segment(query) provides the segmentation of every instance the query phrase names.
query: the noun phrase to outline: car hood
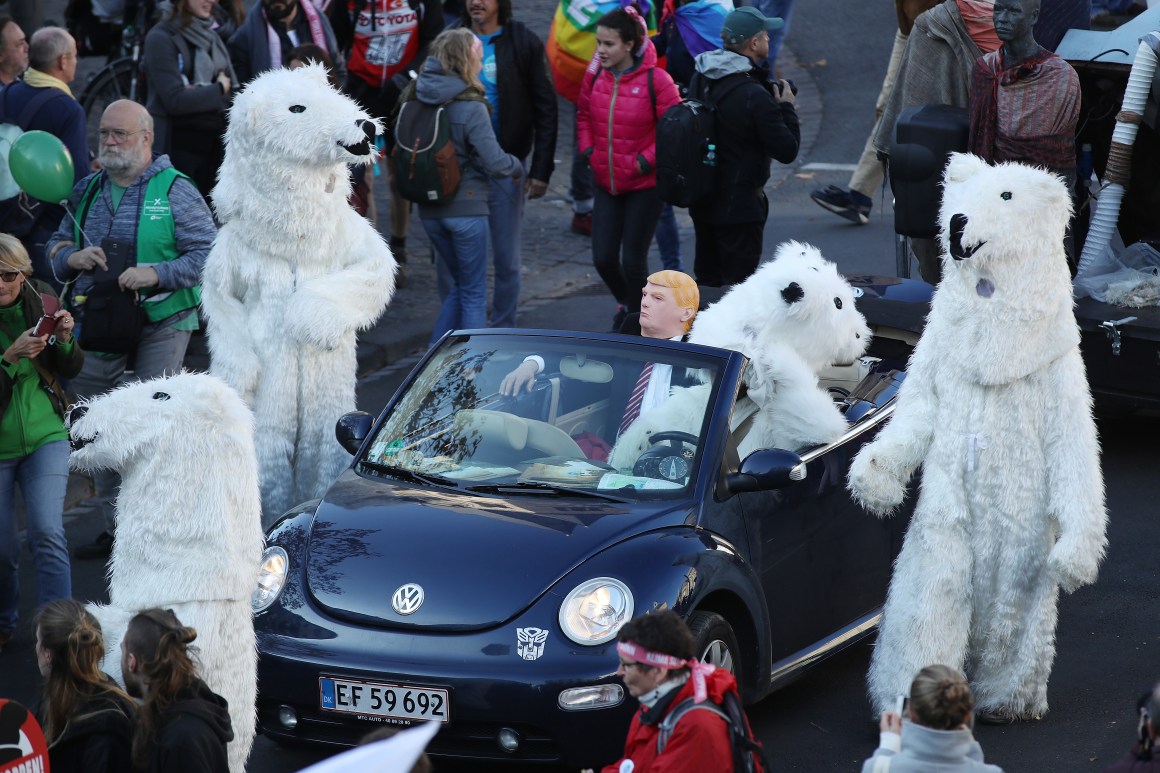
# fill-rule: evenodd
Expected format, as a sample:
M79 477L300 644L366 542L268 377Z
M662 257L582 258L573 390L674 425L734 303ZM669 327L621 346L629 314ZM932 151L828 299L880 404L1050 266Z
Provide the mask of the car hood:
M354 622L391 628L466 631L495 627L515 617L579 564L604 548L640 531L683 523L692 516L690 501L631 504L538 494L509 496L475 495L456 490L392 485L362 477L349 469L330 489L316 512L306 550L306 587L311 597L331 615ZM399 587L413 583L423 588L423 603L408 616L392 609L392 596ZM563 596L571 587L558 589Z

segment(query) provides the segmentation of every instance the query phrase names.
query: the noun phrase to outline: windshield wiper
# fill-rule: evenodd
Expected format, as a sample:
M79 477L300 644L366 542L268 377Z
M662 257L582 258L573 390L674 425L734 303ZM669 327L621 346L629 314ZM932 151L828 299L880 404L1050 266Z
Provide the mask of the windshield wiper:
M586 497L621 503L632 501L625 498L606 493L561 486L540 482L514 482L516 483L492 484L482 484L465 487L465 490L475 493L495 493L499 494L510 493L535 492L563 496Z
M447 477L432 473L421 473L406 468L378 463L363 459L359 464L373 471L386 474L412 483L445 486L458 488L458 482Z

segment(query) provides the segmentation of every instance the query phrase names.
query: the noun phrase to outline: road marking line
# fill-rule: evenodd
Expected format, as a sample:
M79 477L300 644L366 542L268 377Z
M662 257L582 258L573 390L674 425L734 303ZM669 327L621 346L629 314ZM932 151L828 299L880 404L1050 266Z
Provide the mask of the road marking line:
M817 163L808 163L799 168L799 171L832 171L853 172L857 165L853 164Z

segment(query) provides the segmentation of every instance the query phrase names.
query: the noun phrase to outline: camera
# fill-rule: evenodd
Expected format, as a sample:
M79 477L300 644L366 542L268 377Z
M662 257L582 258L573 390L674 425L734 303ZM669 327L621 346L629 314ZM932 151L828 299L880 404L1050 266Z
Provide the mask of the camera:
M41 316L33 330L33 336L40 337L53 334L57 324L57 317L45 315Z

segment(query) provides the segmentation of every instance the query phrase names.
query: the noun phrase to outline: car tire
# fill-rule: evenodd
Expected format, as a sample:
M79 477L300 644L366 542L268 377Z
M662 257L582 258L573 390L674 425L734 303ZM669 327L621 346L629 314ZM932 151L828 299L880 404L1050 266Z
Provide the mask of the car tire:
M724 669L734 675L739 685L744 684L741 673L742 665L739 657L740 650L736 636L730 624L722 616L712 612L700 611L693 613L686 621L696 643L695 653L698 659Z

